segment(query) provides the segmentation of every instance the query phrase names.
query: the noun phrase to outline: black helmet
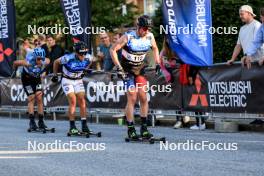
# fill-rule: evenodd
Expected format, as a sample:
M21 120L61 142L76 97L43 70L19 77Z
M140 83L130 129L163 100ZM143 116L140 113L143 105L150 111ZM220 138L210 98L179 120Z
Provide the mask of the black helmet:
M74 44L73 48L74 52L76 52L78 54L82 55L86 55L88 52L88 48L86 44L84 42L80 41L75 43Z
M151 18L149 16L145 15L141 16L140 16L137 21L137 25L140 27L152 27L153 23Z

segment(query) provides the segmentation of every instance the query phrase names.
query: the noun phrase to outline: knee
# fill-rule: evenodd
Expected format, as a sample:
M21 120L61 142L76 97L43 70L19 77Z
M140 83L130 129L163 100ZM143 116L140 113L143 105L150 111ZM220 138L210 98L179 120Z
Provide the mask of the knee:
M36 99L38 104L41 104L42 102L42 93L38 95L37 94Z
M71 107L75 107L76 105L76 100L72 99L69 100L69 104Z
M127 104L135 105L136 101L137 101L137 97L135 96L131 96L129 97L127 102L129 103Z
M32 95L28 97L28 104L30 105L34 104L35 100L35 96L33 95Z
M139 96L140 104L147 104L148 103L147 96L146 94L142 94Z
M85 98L80 98L79 101L79 107L82 108L86 108L86 103Z

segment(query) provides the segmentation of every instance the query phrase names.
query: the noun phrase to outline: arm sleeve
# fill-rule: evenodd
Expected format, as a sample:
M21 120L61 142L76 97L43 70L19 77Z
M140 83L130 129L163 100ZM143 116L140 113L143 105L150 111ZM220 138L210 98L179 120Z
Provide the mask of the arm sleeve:
M59 58L61 64L63 65L68 63L69 59L70 58L66 56L68 55L65 55Z
M253 42L250 46L248 50L247 49L246 54L249 56L254 56L252 55L256 54L257 50L261 47L264 42L263 39L263 35L264 35L263 33L264 29L263 27L259 29Z

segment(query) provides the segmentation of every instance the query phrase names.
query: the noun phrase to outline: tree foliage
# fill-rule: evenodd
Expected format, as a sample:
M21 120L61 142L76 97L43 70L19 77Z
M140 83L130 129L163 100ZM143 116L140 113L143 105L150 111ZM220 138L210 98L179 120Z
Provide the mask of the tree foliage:
M15 0L17 24L17 33L19 37L24 37L28 36L27 31L29 25L35 25L38 27L47 27L61 24L63 28L66 24L60 4L60 0L39 0L35 1L29 0ZM124 0L91 0L92 14L92 26L105 27L110 31L121 26L129 26L133 24L136 13L134 12L136 8L133 4L127 4L127 14L122 17L122 5L124 2Z

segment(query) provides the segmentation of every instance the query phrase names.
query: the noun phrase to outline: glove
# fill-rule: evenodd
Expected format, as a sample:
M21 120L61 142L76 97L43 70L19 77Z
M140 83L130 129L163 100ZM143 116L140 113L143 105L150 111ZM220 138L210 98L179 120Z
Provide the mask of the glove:
M58 81L58 76L56 75L54 75L51 80L53 83L57 83Z
M117 69L117 73L118 77L124 81L128 79L127 74L126 74L121 66L118 66Z
M161 73L161 68L159 64L157 64L155 69L156 71L156 75L160 75Z

